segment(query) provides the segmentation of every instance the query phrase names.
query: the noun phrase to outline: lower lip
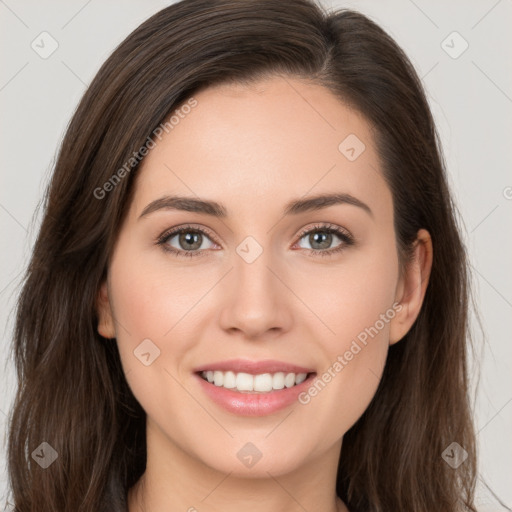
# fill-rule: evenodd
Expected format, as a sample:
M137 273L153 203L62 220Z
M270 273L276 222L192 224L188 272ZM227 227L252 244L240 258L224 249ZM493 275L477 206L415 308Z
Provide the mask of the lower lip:
M298 395L309 387L316 374L312 372L306 380L301 383L290 388L285 388L264 393L244 393L232 390L210 383L197 374L195 375L204 391L210 398L213 402L232 413L243 416L261 416L270 414L283 409L298 401Z

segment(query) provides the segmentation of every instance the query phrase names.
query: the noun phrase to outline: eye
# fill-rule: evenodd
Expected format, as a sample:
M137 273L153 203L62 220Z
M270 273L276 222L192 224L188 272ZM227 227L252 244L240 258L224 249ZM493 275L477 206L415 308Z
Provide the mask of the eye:
M158 238L156 243L162 247L166 252L169 252L179 257L193 257L204 256L208 247L205 243L206 239L211 241L212 236L209 232L200 227L187 225L185 226L173 228L165 232ZM355 244L355 240L349 232L339 227L329 224L320 224L301 232L299 239L299 247L304 248L300 243L301 240L307 237L306 242L310 244L312 248L305 248L313 256L319 255L324 256L329 256L342 251L347 247ZM336 237L342 242L333 248L330 247Z
M306 242L313 246L309 250L312 256L316 255L329 256L342 251L348 246L354 245L355 241L351 234L346 230L330 224L320 224L301 232L299 241L306 237ZM329 248L335 239L336 237L341 240L341 243L333 248ZM299 246L304 248L301 244Z
M178 256L193 257L204 255L204 250L208 248L204 243L206 239L209 239L209 233L202 228L189 226L183 226L179 228L174 228L162 234L157 240L157 244L162 246L164 250L172 253Z

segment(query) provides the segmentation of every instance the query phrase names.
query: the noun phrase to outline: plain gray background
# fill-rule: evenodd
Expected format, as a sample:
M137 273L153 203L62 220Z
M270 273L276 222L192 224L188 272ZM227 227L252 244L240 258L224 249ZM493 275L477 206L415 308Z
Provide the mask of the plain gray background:
M512 0L449 1L401 0L324 1L327 7L349 7L360 11L378 22L406 51L423 80L442 140L451 185L463 223L463 234L470 254L476 303L482 320L483 333L472 315L481 373L475 408L475 419L480 458L478 502L481 512L504 510L492 495L497 494L508 507L512 507L512 440L511 330L512 310L512 241L512 157L509 149L512 139ZM27 262L40 219L34 212L49 177L58 147L76 104L102 63L118 43L146 18L172 2L160 0L71 0L61 2L44 0L0 0L0 46L3 50L0 69L1 167L0 207L1 242L0 289L0 320L2 327L2 364L0 368L0 429L2 436L0 463L0 499L6 495L5 450L6 419L15 390L15 377L12 362L7 359L13 324L13 310L21 276ZM48 32L58 45L53 54L44 59L30 46L45 36L45 49L51 49L52 40L41 32Z

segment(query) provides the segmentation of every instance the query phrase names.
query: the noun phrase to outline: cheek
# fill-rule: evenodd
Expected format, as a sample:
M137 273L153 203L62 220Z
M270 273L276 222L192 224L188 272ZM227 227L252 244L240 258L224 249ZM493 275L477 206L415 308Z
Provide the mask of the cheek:
M129 244L120 244L111 264L110 275L110 285L115 316L118 348L126 377L136 397L141 399L141 403L149 413L158 389L163 394L173 391L175 404L181 400L179 387L171 376L181 377L181 364L187 361L200 335L198 328L207 301L205 295L220 277L209 270L199 270L198 266L186 268L181 264L180 268L163 258L145 254L142 250L129 249Z
M167 266L161 264L155 265L151 259L146 259L142 256L138 258L119 258L111 263L111 287L114 291L113 302L117 319L126 329L121 329L120 335L124 338L128 330L133 341L140 341L144 338L153 338L162 342L172 336L171 332L174 328L198 302L207 290L208 278L201 273L201 279L198 279L198 271L193 269L175 268L171 265Z
M116 256L111 263L110 287L113 292L112 302L114 306L118 347L126 379L134 395L150 418L159 418L163 424L179 410L187 411L190 407L190 397L179 384L176 362L181 360L193 342L192 336L188 336L182 330L190 319L187 315L200 291L187 288L188 277L166 269L143 260L143 256L135 257L122 257ZM130 254L130 250L125 250L123 254Z
M179 295L170 293L156 275L154 268L144 263L136 253L120 243L112 260L110 270L110 279L111 301L116 323L117 342L121 358L127 379L136 380L142 371L148 377L155 378L154 369L159 366L167 354L163 342L165 333L173 326L173 308L169 305L174 301L179 301ZM145 363L150 363L146 368Z
M318 326L318 331L324 341L323 345L332 358L350 349L351 342L356 339L362 343L369 340L387 341L389 329L389 320L394 317L393 305L398 275L398 263L396 254L388 244L380 244L376 242L370 247L347 253L340 265L320 267L316 270L305 268L294 277L294 289L298 295L316 315L317 319L312 318Z
M348 430L364 412L377 390L388 352L390 323L398 311L393 305L398 273L397 253L376 246L374 251L358 252L342 267L328 275L316 274L314 291L303 288L301 293L308 296L310 307L316 312L328 329L317 322L322 331L321 344L325 354L324 365L315 382L300 399L301 404L314 410L312 414L323 428L330 424L331 441L339 434Z

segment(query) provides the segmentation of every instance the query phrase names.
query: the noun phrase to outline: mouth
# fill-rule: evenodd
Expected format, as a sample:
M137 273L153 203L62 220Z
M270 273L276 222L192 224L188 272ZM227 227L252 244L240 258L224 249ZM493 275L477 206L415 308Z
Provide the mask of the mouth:
M316 376L316 372L281 372L253 374L244 372L236 372L229 370L225 371L219 370L203 370L195 373L205 381L217 387L244 394L267 394L299 386L303 382Z
M298 400L299 395L312 385L317 374L312 368L275 360L252 360L244 358L240 358L208 363L192 370L201 390L213 403L232 414L240 416L266 416L294 405Z

